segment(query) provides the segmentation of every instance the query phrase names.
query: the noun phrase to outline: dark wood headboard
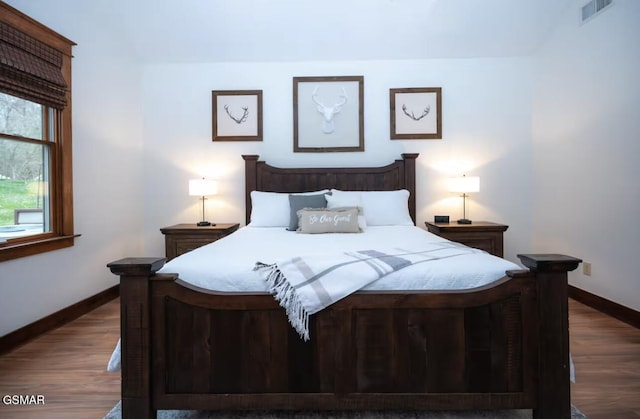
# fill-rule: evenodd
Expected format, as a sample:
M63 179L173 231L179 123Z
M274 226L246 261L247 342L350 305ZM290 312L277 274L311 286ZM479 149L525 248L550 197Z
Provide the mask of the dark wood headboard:
M412 154L404 153L402 158L382 167L324 168L279 168L268 165L265 161L258 161L259 155L241 155L245 161L245 185L246 223L250 223L251 207L250 191L256 191L297 193L324 189L359 190L363 191L407 189L410 193L409 202L409 212L415 224L416 219L415 178L415 161L419 154Z

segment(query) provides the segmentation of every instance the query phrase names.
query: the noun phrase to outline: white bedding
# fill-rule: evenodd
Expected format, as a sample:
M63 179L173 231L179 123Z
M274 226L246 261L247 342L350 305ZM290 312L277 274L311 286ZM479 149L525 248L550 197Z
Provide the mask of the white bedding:
M159 273L178 273L183 281L202 288L219 291L256 291L267 292L267 284L253 268L258 261L269 264L294 256L350 250L359 250L395 247L426 250L447 241L416 226L376 226L367 228L363 233L301 234L278 227L244 227L229 236L180 256L167 263ZM366 290L410 290L469 289L490 283L504 276L506 270L521 269L518 265L476 249L468 253L454 258L447 258L416 266L409 267L393 273L367 286Z

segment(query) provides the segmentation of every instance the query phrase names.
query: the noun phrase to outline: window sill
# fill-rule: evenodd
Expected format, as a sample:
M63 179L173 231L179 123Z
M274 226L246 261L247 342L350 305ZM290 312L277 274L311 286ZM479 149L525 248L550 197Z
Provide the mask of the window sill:
M12 244L8 243L0 247L0 262L6 261L19 258L42 253L73 246L75 238L81 236L78 234L71 235L51 237Z

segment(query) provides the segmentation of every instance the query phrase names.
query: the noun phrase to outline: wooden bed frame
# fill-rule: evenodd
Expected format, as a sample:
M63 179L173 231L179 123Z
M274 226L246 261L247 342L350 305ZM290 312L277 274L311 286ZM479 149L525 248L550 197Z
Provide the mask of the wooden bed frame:
M240 410L424 410L533 409L535 418L570 418L569 349L567 301L567 272L576 268L581 261L566 255L518 255L528 270L506 272L505 277L490 286L464 291L429 291L357 292L311 317L311 341L303 342L289 324L284 311L271 295L260 293L224 293L201 290L182 281L174 274L155 274L164 264L165 258L127 258L108 264L113 273L120 276L122 356L122 411L124 419L153 418L159 409ZM415 221L415 154L403 154L403 159L380 168L314 168L288 169L274 168L252 156L244 156L246 169L247 222L251 211L249 191L299 192L333 187L352 190L389 190L405 188L411 192L410 211Z

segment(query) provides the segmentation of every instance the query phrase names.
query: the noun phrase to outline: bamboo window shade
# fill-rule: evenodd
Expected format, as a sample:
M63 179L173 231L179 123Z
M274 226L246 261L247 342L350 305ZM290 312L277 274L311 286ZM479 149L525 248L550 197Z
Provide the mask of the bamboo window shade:
M68 86L62 74L63 56L62 52L22 32L3 22L0 22L0 90L12 95L58 109L66 108L67 102L66 95Z

